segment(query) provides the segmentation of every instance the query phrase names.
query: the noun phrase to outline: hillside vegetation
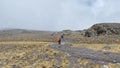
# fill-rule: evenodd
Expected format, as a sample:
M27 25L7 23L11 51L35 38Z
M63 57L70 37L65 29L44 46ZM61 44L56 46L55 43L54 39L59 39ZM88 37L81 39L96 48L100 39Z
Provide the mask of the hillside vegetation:
M69 30L65 30L57 32L58 31L42 31L32 30L18 29L14 29L0 30L0 68L120 68L120 24L118 23L99 23L101 24L96 24L89 28L85 30L79 30L75 31ZM62 44L60 45L57 44L57 37L63 34L64 34L64 39L62 39Z

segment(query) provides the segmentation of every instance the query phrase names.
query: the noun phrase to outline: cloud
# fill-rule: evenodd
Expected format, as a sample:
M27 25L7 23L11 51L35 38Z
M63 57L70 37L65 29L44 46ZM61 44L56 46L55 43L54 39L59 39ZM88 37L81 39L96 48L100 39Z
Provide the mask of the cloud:
M96 16L103 10L104 6L104 1L102 0L96 0L96 1L91 8L92 11L95 16Z
M97 0L81 0L83 4L90 7L94 5Z
M97 21L102 22L118 22L119 24L120 20L118 19L120 19L119 15L120 17L120 9L117 7L120 6L119 4L120 2L119 0L114 1L112 0L105 0L104 3L104 7L102 7L101 11L99 13L96 18Z
M114 1L116 0L0 0L0 22L1 26L0 27L4 27L21 28L30 29L47 30L60 30L69 29L76 30L83 29L87 28L96 23L103 22L120 22L120 9L118 8L120 1L118 0Z

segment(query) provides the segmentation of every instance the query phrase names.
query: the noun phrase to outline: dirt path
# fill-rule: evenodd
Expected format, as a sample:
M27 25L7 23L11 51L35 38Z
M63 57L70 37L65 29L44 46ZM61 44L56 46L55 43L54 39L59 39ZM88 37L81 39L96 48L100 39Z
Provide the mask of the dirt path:
M65 52L70 58L74 58L74 59L78 58L82 58L89 59L96 62L107 63L120 63L120 53L116 53L106 52L107 53L103 52L96 51L82 47L77 48L73 48L68 45L64 45L66 44L59 46L61 45L54 44L49 46L51 47L49 48L51 48ZM75 64L75 61L71 61L74 62Z

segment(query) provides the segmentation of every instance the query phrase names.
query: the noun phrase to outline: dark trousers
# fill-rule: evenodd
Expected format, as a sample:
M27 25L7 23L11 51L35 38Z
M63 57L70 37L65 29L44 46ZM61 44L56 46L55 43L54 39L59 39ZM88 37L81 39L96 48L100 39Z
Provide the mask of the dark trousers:
M58 41L58 44L61 44L61 41Z

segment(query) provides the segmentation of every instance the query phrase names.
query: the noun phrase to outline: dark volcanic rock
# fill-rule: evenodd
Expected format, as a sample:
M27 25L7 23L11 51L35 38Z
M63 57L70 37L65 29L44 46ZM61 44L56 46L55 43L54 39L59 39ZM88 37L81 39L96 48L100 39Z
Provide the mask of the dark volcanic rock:
M85 36L89 37L94 36L107 35L120 35L120 23L99 23L101 24L96 24L92 26L92 27L85 31Z

